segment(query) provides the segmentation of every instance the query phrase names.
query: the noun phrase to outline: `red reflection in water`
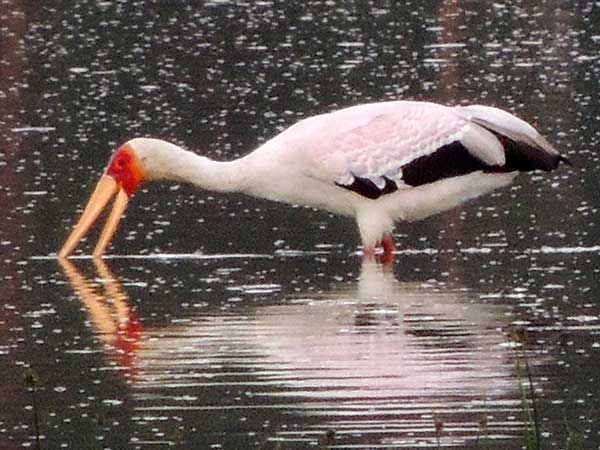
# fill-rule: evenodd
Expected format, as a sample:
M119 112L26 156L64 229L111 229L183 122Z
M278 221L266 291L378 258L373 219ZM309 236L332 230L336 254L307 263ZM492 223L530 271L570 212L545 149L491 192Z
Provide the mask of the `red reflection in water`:
M67 260L59 260L65 274L72 288L85 308L98 338L105 343L110 350L106 355L114 364L125 369L123 373L125 378L135 375L137 360L136 354L142 340L143 328L136 314L129 306L129 300L121 285L104 262L100 260L94 260L96 270L101 282L91 281L82 274L74 264Z

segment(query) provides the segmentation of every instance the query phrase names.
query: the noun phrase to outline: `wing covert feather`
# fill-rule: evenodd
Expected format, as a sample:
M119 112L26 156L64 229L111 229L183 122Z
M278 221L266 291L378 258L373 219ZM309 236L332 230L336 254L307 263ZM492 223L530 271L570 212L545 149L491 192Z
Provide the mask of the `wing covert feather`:
M450 166L457 164L462 167L449 167L449 172L455 176L463 170L481 170L501 167L506 163L504 147L496 135L496 130L472 120L481 109L471 108L451 107L424 102L396 101L355 106L306 119L289 128L276 137L275 141L294 151L306 153L312 163L307 165L311 176L346 187L374 199L374 192L380 191L381 195L392 191L392 184L397 188L411 187L403 178L403 171L411 170L428 171L435 163ZM530 134L529 125L515 118L517 126L509 122L518 132ZM435 179L430 174L412 173L410 179ZM486 110L486 118L513 116L504 111L492 114ZM444 168L435 167L436 176L443 176ZM358 189L368 187L364 193ZM455 161L454 154L462 161Z
M475 157L489 164L502 164L502 147L495 137L448 107L431 103L417 102L388 102L356 106L310 118L298 123L278 136L289 145L305 147L315 161L315 167L323 168L331 179L341 184L351 183L354 176L371 179L376 185L385 186L384 177L401 184L402 167L420 157L427 155L452 142L465 138L465 144Z

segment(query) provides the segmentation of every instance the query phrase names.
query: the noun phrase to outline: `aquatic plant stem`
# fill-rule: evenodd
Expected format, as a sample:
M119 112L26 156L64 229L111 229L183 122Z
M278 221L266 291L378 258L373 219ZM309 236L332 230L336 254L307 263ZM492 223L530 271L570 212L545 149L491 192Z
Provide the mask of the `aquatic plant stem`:
M532 409L534 427L536 443L536 449L541 449L541 439L539 425L539 420L537 408L536 404L536 400L535 391L533 383L533 378L526 358L524 358L525 366L525 370L526 376L528 380L529 388L531 403L531 411Z
M527 335L526 330L518 329L513 334L513 339L521 346L515 348L516 366L522 407L527 416L526 427L526 450L541 450L541 440L539 420L534 389L533 379L526 356ZM527 379L528 388L524 387L524 377L528 378ZM525 372L523 375L523 368Z
M41 445L39 429L39 419L36 398L36 392L35 387L31 389L32 399L33 417L34 427L34 431L36 439L36 449L41 450Z
M33 417L33 426L35 435L36 443L36 450L41 450L40 430L39 423L39 419L36 396L36 387L38 383L38 379L35 373L31 368L25 374L25 385L27 389L31 392L32 403Z

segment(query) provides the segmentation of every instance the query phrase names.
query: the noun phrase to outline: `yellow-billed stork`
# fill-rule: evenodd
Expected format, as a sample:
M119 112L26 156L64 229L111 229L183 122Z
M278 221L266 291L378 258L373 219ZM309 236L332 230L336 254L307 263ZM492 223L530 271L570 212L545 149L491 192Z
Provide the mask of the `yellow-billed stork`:
M58 255L63 258L70 255L112 197L116 194L114 206L94 251L94 256L100 256L110 241L130 198L142 182L166 180L191 183L203 189L220 192L239 192L284 203L307 205L356 218L366 256L374 256L376 247L383 246L383 261L393 261L394 243L392 233L394 222L418 220L454 207L465 201L509 184L519 171L554 170L561 161L568 162L553 146L528 123L501 109L479 105L449 107L427 102L393 101L359 105L308 118L290 127L245 156L229 162L215 161L159 139L135 138L122 145L113 156L104 175L100 179L82 215Z

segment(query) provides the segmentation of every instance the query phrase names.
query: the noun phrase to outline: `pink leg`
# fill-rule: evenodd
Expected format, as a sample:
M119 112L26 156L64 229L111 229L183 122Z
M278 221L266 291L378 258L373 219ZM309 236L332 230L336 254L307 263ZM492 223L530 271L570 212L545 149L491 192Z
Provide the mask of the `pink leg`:
M381 244L383 250L383 254L379 256L378 261L380 263L386 265L394 263L395 257L394 253L395 249L395 244L393 236L391 233L386 233L383 237Z
M376 246L368 247L363 247L363 261L374 261L379 264L390 265L394 263L395 257L394 253L395 249L395 245L393 235L390 233L386 233L383 237L381 242ZM376 247L380 245L383 251L380 255L376 253Z
M375 252L375 247L364 247L363 250L363 261L377 261L377 258Z

